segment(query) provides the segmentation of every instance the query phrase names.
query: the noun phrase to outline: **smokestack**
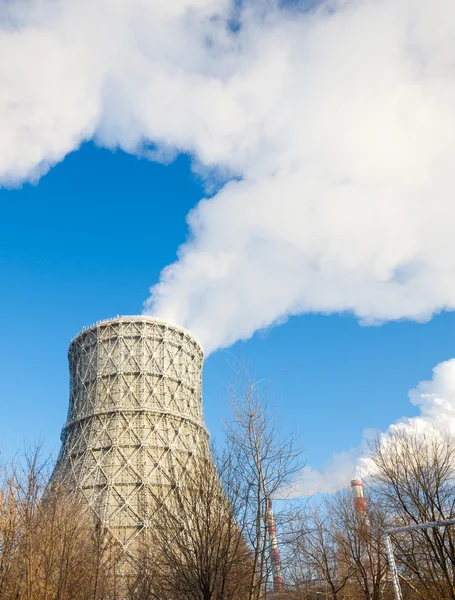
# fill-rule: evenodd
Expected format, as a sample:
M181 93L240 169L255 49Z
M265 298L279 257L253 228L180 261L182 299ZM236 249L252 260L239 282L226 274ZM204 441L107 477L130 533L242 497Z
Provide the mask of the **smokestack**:
M283 580L281 574L281 564L277 540L276 530L272 505L272 501L269 497L267 504L267 521L271 547L270 552L270 557L272 565L272 569L274 589L275 592L281 592L283 588Z
M369 517L367 511L366 501L364 497L364 491L362 481L359 479L351 480L351 488L355 511L361 528L364 528L366 532L370 532L370 522Z

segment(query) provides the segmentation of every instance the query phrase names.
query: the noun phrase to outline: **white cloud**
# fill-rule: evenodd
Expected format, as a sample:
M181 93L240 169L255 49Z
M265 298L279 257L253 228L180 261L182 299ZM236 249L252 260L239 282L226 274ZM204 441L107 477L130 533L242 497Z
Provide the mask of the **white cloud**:
M320 471L306 466L300 473L295 482L293 492L295 496L306 496L319 492L332 492L342 487L346 487L354 476L367 477L372 468L371 464L368 458L368 442L374 440L378 434L382 444L387 442L390 433L398 429L411 429L420 431L439 430L455 433L455 359L451 359L436 366L433 370L433 378L428 381L422 381L413 389L409 391L409 398L412 404L418 407L419 413L416 417L410 418L404 417L389 427L387 431L382 433L373 429L365 430L363 438L359 446L348 451L335 454L328 460Z
M7 184L36 178L85 140L93 137L102 145L150 155L183 151L192 154L200 169L216 169L237 176L209 200L203 200L189 216L191 240L180 249L178 262L164 270L145 310L190 328L201 340L207 352L251 336L257 330L301 312L351 311L366 323L405 318L424 320L439 310L455 308L455 211L452 198L455 145L455 38L455 5L449 0L333 0L312 12L273 8L267 1L253 0L240 16L240 29L234 33L227 24L234 5L228 0L78 0L24 0L0 3L0 182Z
M292 497L309 496L322 492L334 492L339 489L347 487L355 472L355 466L361 454L360 447L347 451L343 451L335 454L326 462L321 470L314 469L310 466L305 466L297 476L291 489L285 492Z

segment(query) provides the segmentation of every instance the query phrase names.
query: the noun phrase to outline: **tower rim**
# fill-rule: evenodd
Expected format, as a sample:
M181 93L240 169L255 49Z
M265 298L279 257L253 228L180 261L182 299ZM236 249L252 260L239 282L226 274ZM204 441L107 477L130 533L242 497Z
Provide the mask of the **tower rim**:
M197 338L191 331L164 319L147 315L117 315L117 316L99 320L89 325L82 327L76 335L71 340L68 347L71 348L72 344L81 336L87 332L114 323L142 322L147 323L152 323L167 326L184 334L194 341L202 353L203 358L204 356L204 350L202 345Z

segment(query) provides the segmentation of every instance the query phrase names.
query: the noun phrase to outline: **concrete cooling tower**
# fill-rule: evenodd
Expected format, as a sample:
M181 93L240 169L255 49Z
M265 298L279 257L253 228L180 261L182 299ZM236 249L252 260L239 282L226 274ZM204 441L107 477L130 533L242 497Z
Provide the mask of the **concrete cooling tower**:
M112 318L86 328L73 339L69 347L70 395L67 421L61 435L62 445L52 479L78 492L92 508L126 550L131 551L137 538L164 504L174 502L180 486L185 485L185 475L195 468L199 457L208 454L208 437L203 418L201 389L203 356L202 348L193 336L183 329L146 316Z

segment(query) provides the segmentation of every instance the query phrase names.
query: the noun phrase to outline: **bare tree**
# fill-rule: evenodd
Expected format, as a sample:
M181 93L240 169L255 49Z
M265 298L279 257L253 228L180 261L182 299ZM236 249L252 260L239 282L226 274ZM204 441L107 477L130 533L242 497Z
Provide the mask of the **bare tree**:
M278 421L269 404L268 398L269 386L263 382L255 381L245 367L236 371L236 380L228 389L233 418L226 425L227 447L237 485L227 490L231 503L235 508L237 521L249 546L253 562L249 588L249 600L258 600L267 596L267 584L271 574L270 546L267 523L269 499L284 492L301 466L300 459L301 451L296 447L295 436L283 437Z
M37 444L21 458L4 467L4 475L0 483L0 599L8 600L114 600L116 596L115 589L115 574L120 555L111 538L102 528L89 508L78 500L75 495L58 486L48 487L44 495L49 472L47 462L40 459L40 448Z
M368 515L359 519L359 513L355 510L349 490L341 490L326 501L327 508L332 523L331 528L335 531L341 560L350 576L350 587L356 587L356 598L367 600L379 600L392 591L391 586L387 584L388 569L384 541L384 531L386 527L386 510L380 499L371 494L367 494Z
M351 565L344 559L343 550L340 546L339 527L335 525L331 514L323 502L312 506L308 506L300 513L299 518L290 521L289 533L291 538L290 547L292 558L289 562L288 571L293 590L300 598L311 598L316 597L334 600L344 599L344 591L354 573Z
M40 523L38 516L41 497L49 475L49 461L42 458L41 447L41 441L25 449L24 457L19 457L10 465L9 474L6 481L7 493L13 500L18 518L20 545L17 549L16 564L18 579L16 583L17 588L16 595L25 600L33 600L37 597L39 588L38 580L40 569L35 544L38 534Z
M309 500L298 516L290 522L288 529L290 536L290 556L288 570L288 577L296 598L326 598L332 600L344 600L348 598L358 600L393 600L393 591L388 576L388 566L385 552L383 531L386 527L386 513L380 499L371 494L367 495L368 513L360 517L355 508L349 490L343 489L335 493L322 497L318 496Z
M11 478L11 474L4 465L2 468L2 478L0 486L0 598L11 596L11 589L14 583L18 578L18 550L21 540L21 533L19 507L17 505L14 484Z
M188 473L185 483L177 492L178 504L171 506L167 503L160 503L162 507L151 523L150 533L142 554L142 571L136 589L141 589L141 600L151 598L193 600L242 600L246 598L247 583L251 569L251 560L244 540L213 464L210 456L200 458L197 471ZM221 477L230 464L221 460Z
M452 518L455 516L455 440L450 434L429 428L424 430L397 428L384 440L378 438L371 448L370 457L372 464L372 480L388 512L390 525L401 526ZM428 599L455 599L455 539L452 527L416 531L395 536L396 555L401 577L407 589L416 597Z

